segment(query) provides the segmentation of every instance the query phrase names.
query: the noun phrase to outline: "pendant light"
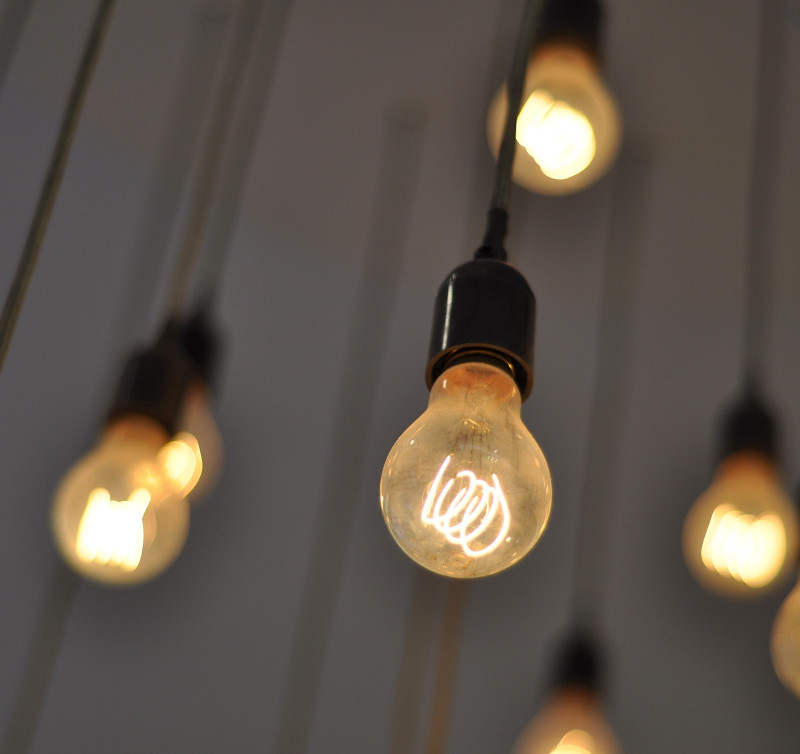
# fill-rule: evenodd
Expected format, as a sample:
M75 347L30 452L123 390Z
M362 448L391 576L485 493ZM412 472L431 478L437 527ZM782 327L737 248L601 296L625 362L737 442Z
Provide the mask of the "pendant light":
M544 0L541 25L528 62L522 107L516 122L516 139L520 147L515 158L513 180L521 186L536 193L556 195L573 193L592 185L605 175L617 156L621 139L621 122L616 102L604 82L599 70L600 35L602 12L599 0ZM499 90L490 104L487 121L487 137L492 154L497 157L508 104L506 87Z
M198 164L182 239L170 283L166 321L155 343L132 356L124 372L99 445L66 474L54 498L51 521L57 547L68 564L82 576L112 586L134 585L156 577L172 564L183 548L188 533L190 504L211 488L221 463L221 439L209 403L218 350L211 314L227 249L227 237L215 228L216 247L212 251L193 315L185 315L188 286L196 268L211 214L218 223L222 210L213 203L220 184L234 190L242 175L232 170L219 179L224 148L236 109L236 101L255 39L254 6L241 8L234 26ZM225 220L230 208L225 204Z
M772 101L772 81L780 78L775 66L777 54L768 16L771 6L761 2L761 8L755 116L752 132L745 265L743 348L744 386L739 397L723 416L720 447L714 481L689 510L683 529L683 551L688 568L702 586L714 593L731 598L745 598L758 595L781 583L793 567L797 556L799 523L796 508L781 486L776 418L763 397L763 348L766 341L766 316L768 308L770 201L771 178L776 167L776 159L770 147L774 140L772 129L779 103Z
M190 445L170 438L176 432L189 385L196 376L191 358L182 346L175 328L171 322L153 345L132 355L124 370L99 443L65 475L54 497L51 518L52 533L59 551L67 563L82 576L108 585L132 585L148 580L164 571L180 553L187 537L189 524L189 506L186 495L186 481L195 477L195 455Z
M472 578L496 574L520 560L537 542L548 520L552 495L550 473L540 447L520 419L520 406L532 390L535 297L524 277L507 262L503 242L506 233L511 164L514 156L514 116L508 117L484 241L472 260L456 268L442 284L436 298L426 382L431 391L428 409L397 439L386 460L380 482L380 501L386 524L399 546L418 564L438 574L458 578ZM509 84L511 112L518 112L525 67L536 20L538 3L529 0L525 9Z
M773 666L781 682L794 694L800 698L800 579L781 605L777 613L772 627L770 647Z
M685 560L695 578L710 591L729 597L750 597L779 582L793 569L798 543L797 511L780 484L775 421L750 383L743 396L727 411L723 423L721 449L713 483L697 500L687 515L683 532L683 547Z
M603 715L600 690L600 654L596 643L585 635L575 633L567 639L562 649L548 698L541 711L521 733L514 745L512 754L620 754L621 749L615 733Z

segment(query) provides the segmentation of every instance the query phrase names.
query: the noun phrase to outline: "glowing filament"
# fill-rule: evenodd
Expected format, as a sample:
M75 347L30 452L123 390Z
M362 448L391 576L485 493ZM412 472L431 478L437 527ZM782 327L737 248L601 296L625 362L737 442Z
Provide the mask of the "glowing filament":
M595 742L593 736L582 730L574 729L565 734L552 751L548 754L593 754Z
M532 157L546 176L558 180L565 180L581 172L591 163L596 151L596 143L593 128L584 114L562 101L554 99L548 91L536 90L530 96L522 108L518 117L516 131L516 139Z
M158 458L164 472L183 496L188 495L196 485L202 473L203 465L198 441L192 434L185 432L180 432L169 442L164 445L159 452Z
M103 565L110 564L127 571L135 571L141 560L144 538L143 523L143 515L151 500L150 492L141 488L135 489L130 496L130 500L118 501L111 500L109 490L102 488L97 488L91 492L78 528L76 547L77 554L85 562L93 562Z
M463 470L450 477L439 490L452 456L447 455L427 493L421 516L422 523L433 526L451 543L460 546L466 555L476 557L488 555L496 549L508 532L510 524L509 508L497 476L492 474L493 485L478 479L472 471ZM498 530L491 542L474 547L470 544L481 538L493 526Z
M701 554L702 561L708 569L752 587L758 587L770 582L780 570L786 557L787 545L785 532L779 517L771 512L758 517L738 511L731 504L722 504L714 510L702 545Z

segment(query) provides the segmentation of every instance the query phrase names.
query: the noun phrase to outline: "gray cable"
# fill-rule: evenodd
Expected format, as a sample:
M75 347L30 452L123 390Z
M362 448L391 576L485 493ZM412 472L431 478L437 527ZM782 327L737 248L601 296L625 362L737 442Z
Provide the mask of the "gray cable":
M640 262L640 247L648 192L650 163L645 157L634 157L625 149L615 169L609 234L606 243L594 376L590 406L586 459L581 488L577 529L573 600L573 616L575 625L589 627L596 623L601 605L606 573L605 563L620 455L631 364L631 349Z
M258 47L253 54L249 77L243 85L242 102L229 139L228 155L221 172L217 201L208 224L203 253L203 262L198 271L198 298L203 302L211 302L220 288L223 270L240 206L247 171L252 163L252 156L276 68L282 41L294 0L272 0L268 5L262 21Z
M55 146L22 253L0 317L0 372L3 367L11 342L26 293L33 275L64 172L89 84L96 65L114 5L114 0L100 0L89 35L87 40L59 130Z
M32 0L10 0L6 5L5 10L0 18L0 88L2 88L7 74L32 5Z
M778 166L778 150L780 131L785 48L781 32L783 19L782 3L772 0L761 0L759 47L757 59L758 67L754 108L755 112L752 133L745 262L744 321L743 343L745 376L757 379L759 368L764 360L764 348L769 298L768 294L771 218L770 211L774 204L774 183L772 179Z
M516 148L516 123L520 108L525 80L525 75L540 16L542 0L526 0L516 42L512 66L507 83L508 107L495 171L493 191L490 204L490 209L508 210L512 179L513 166Z
M168 296L168 311L179 316L183 310L190 279L197 262L208 219L219 184L219 176L224 150L232 125L248 59L253 51L259 19L266 0L242 0L232 32L232 36L211 112L211 119L203 141L198 168L193 180L193 186L185 229L172 276Z
M310 561L302 590L278 722L274 754L302 754L307 751L316 708L319 687L329 643L336 603L341 590L348 544L358 503L362 498L363 464L367 455L367 441L379 377L381 359L386 347L386 338L400 281L400 270L418 177L424 129L424 114L403 107L388 113L363 270L353 308L353 325L348 337L334 425L341 428L328 456L324 488L336 494L322 500L312 536Z
M198 9L194 15L192 29L184 54L164 135L158 149L152 185L144 212L131 248L124 290L118 301L109 340L113 350L126 349L143 336L147 313L153 311L153 295L163 274L165 254L175 224L182 193L186 191L193 158L197 155L202 122L209 108L215 73L218 69L226 33L230 21L228 9L215 11ZM116 359L111 362L110 383L118 378L119 364Z

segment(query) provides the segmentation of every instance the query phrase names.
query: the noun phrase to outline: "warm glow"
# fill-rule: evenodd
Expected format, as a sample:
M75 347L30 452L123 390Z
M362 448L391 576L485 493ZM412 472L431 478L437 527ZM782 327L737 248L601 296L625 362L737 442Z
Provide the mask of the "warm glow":
M588 732L578 729L574 729L565 734L550 754L594 754L594 739Z
M768 513L758 517L740 512L729 504L722 504L714 510L701 550L701 557L707 568L716 570L721 576L728 576L753 587L759 587L770 582L777 575L786 556L786 538L780 519L774 514Z
M175 486L165 473L158 454L169 438L163 427L151 418L129 413L117 419L107 428L98 446L72 467L63 479L55 495L51 516L53 536L60 553L69 566L82 576L106 584L123 586L141 583L162 573L178 556L187 537L189 524L189 506L186 498L176 492Z
M199 445L197 439L191 434L187 432L179 432L167 443L159 450L158 458L166 475L174 484L180 494L186 496L194 489L203 471L203 462Z
M712 484L698 499L689 511L683 530L683 546L685 559L691 571L702 585L725 596L738 597L751 596L780 581L789 572L797 550L798 534L797 514L794 505L780 486L774 461L763 454L753 451L740 451L725 458L720 464Z
M513 181L526 189L542 194L561 195L583 190L598 181L606 174L616 158L620 146L622 129L618 109L597 68L597 61L579 46L566 42L552 42L537 47L529 63L516 128L517 141L523 148L516 149L513 170ZM487 137L492 154L497 158L504 129L508 104L507 93L504 86L497 92L490 105L487 120Z
M428 408L399 438L387 456L380 482L381 505L386 524L399 546L418 564L440 575L459 578L476 578L491 575L511 566L527 554L541 536L549 517L552 495L549 470L540 448L520 419L521 398L514 379L502 369L484 363L464 363L450 367L436 381L431 390Z
M602 714L595 691L578 685L572 686L567 685L556 689L544 707L521 733L514 745L513 754L621 754L621 748L614 732Z
M137 568L141 560L144 539L143 520L144 513L150 503L151 497L147 490L139 488L132 492L129 500L117 501L111 500L109 490L102 488L96 488L90 493L85 510L80 522L77 535L76 551L79 558L86 562L117 566L126 571L132 571Z
M772 628L771 647L772 660L776 673L784 685L797 696L800 697L800 581L784 601L779 610Z
M517 121L516 138L536 162L546 176L558 180L564 180L580 173L591 163L596 151L596 143L593 129L585 115L565 102L555 99L551 93L542 89L536 89L522 107Z
M442 480L453 456L447 455L430 487L421 513L423 523L433 526L452 543L460 546L465 554L474 557L482 557L496 550L508 531L510 524L509 508L497 476L492 474L492 484L479 480L471 470L462 470L451 474L442 486ZM489 530L497 531L493 539L473 549L470 544Z

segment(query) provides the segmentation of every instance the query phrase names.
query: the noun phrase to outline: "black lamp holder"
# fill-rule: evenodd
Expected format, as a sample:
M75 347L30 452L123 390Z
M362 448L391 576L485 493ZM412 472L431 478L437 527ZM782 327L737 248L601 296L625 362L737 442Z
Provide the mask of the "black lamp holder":
M186 394L191 384L198 379L209 382L215 370L217 359L217 341L212 331L206 314L201 310L183 322L174 318L168 320L157 340L151 346L135 352L129 359L123 371L111 409L106 417L109 422L125 414L139 414L152 418L164 427L168 434L172 434L177 430Z
M434 307L434 318L426 376L426 381L429 388L448 367L462 361L482 361L491 363L507 371L517 383L523 400L530 394L533 384L534 331L536 305L533 292L522 274L505 261L491 258L477 258L458 267L450 273L438 290Z
M599 58L600 48L600 35L603 18L603 13L599 0L544 0L540 22L534 44L534 49L546 44L561 42L568 42L579 45L595 59Z
M574 631L563 643L557 655L551 684L554 689L565 686L580 686L593 691L599 691L602 683L602 663L600 650L597 642L590 633L583 631Z
M746 451L760 452L772 460L778 459L778 443L776 423L772 413L763 402L751 379L747 384L743 395L727 409L722 421L719 444L718 462L737 452Z

